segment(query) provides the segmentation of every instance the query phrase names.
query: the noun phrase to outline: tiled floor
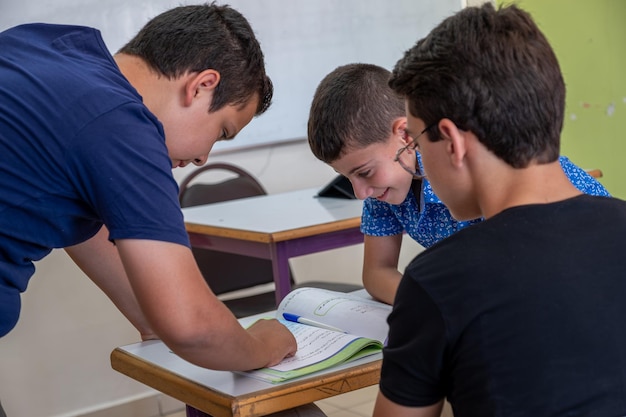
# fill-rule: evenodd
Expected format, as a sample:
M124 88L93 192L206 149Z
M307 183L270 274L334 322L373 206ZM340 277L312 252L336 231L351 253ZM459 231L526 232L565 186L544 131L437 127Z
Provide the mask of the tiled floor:
M315 403L330 417L369 417L371 416L378 389L377 385L326 399Z

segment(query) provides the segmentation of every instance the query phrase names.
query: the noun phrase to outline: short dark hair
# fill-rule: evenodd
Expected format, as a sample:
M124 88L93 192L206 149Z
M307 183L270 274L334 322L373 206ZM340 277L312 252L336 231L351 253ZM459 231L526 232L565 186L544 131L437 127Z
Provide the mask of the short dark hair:
M317 87L311 106L308 123L308 139L311 150L318 159L330 163L339 158L347 147L363 147L378 142L385 141L391 133L393 119L405 116L404 102L402 98L392 91L387 84L390 74L388 70L372 64L355 63L338 67L326 76Z
M201 72L207 69L214 69L220 73L220 81L215 91L209 112L217 111L226 105L238 105L243 107L257 93L259 100L256 115L262 114L270 106L273 93L272 82L266 74L263 53L251 27L242 14L226 5L211 4L180 6L167 11L153 18L141 29L137 35L117 52L140 57L156 72L170 79L177 78L188 72Z
M479 7L469 7L444 20L426 37L417 42L395 66L390 81L391 88L407 99L409 113L424 120L426 127L444 118L452 120L460 129L472 131L485 146L500 158L515 168L525 167L533 160L539 163L553 162L558 158L565 103L565 86L557 59L547 40L528 14L514 5L494 9L493 4L487 3ZM435 128L429 130L429 140L438 140L440 132Z

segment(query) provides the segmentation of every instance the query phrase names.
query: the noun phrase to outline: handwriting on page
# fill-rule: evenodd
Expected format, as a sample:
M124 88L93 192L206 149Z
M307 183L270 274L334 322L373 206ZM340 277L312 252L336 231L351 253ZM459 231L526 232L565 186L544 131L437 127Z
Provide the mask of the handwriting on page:
M314 312L315 316L323 316L328 314L332 309L341 307L348 311L358 314L365 314L377 310L383 311L385 315L388 313L387 308L382 308L373 304L366 304L361 301L357 302L343 298L327 299L318 305Z
M281 302L278 310L279 314L286 313L297 315L303 318L321 322L340 329L348 333L381 341L386 339L388 328L386 321L387 317L391 310L391 306L364 298L322 289L302 287L293 291Z
M292 357L284 359L281 363L270 368L276 370L283 371L292 369L296 364L298 368L314 364L326 358L328 351L338 351L355 337L341 333L317 328L312 331L310 326L280 320L285 324L294 335L296 339L298 347L297 353Z

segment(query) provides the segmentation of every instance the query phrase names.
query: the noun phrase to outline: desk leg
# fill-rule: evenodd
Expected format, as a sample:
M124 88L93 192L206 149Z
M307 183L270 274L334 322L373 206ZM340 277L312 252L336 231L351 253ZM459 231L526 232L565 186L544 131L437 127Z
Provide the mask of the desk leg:
M200 410L194 408L188 405L186 405L186 416L189 417L212 417L208 414L207 414Z
M280 302L291 290L291 280L287 249L287 241L275 243L270 245L270 253L272 261L273 275L276 288L276 303L277 307Z

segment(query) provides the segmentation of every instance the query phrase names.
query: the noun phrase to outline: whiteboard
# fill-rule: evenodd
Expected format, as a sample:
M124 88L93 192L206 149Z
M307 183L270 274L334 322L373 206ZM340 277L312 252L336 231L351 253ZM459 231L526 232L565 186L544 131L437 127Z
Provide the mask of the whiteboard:
M310 104L316 87L324 76L338 66L354 62L372 63L391 70L397 61L419 39L423 37L445 17L461 9L463 0L230 0L217 3L231 5L247 18L256 34L265 55L267 72L274 84L274 96L272 105L267 112L255 119L232 141L217 143L213 150L232 150L306 138L306 128ZM129 40L152 17L172 7L199 2L174 0L0 0L0 30L22 23L37 22L81 24L99 29L108 48L113 53Z

